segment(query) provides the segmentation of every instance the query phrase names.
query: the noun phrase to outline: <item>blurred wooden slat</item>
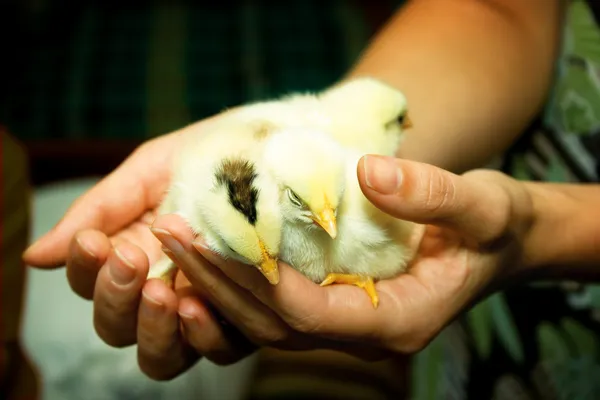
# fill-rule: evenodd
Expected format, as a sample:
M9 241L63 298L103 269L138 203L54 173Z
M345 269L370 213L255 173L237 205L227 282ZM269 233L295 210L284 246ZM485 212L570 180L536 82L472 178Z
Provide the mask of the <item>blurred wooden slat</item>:
M27 177L27 160L21 145L0 125L0 211L0 398L10 400L38 398L39 379L31 362L23 350L20 338L26 271L21 256L29 240L30 204L30 187Z

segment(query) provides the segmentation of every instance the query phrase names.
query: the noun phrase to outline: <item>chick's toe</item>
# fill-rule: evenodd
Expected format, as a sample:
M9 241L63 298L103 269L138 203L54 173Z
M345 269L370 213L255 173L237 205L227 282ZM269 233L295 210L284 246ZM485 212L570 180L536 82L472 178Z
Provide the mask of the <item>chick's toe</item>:
M348 274L330 273L320 285L321 286L325 286L337 283L338 284L347 284L356 286L364 289L371 300L374 308L377 308L379 303L379 298L372 277L366 277L358 275Z

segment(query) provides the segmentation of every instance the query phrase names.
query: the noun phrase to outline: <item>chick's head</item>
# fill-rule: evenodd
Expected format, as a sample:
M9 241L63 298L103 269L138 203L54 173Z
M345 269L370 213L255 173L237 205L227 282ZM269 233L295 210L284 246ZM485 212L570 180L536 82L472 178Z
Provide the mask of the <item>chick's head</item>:
M337 234L337 227L336 216L345 188L345 156L341 146L325 133L309 129L295 128L286 128L275 133L270 137L265 150L265 161L269 170L280 187L280 205L284 219L304 224L308 227L321 227L334 239Z
M281 232L281 220L277 199L278 192L276 184L268 179L266 174L259 174L254 163L241 159L223 159L215 170L214 186L202 200L201 205L213 237L209 246L222 255L255 266L273 284L277 284L279 280L277 261L279 251Z
M382 129L395 133L399 133L411 127L412 123L408 115L408 106L406 97L401 91L377 79L366 77L361 77L350 80L331 87L322 93L320 98L324 107L332 117L339 129L343 129L344 123L351 130L358 129L363 132L376 132Z

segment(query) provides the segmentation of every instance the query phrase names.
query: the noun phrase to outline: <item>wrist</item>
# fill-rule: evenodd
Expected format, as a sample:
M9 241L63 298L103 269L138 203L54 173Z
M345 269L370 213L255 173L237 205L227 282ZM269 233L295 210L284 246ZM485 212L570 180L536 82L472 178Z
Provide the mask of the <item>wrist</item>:
M600 211L598 205L600 201L600 189L596 186L538 183L528 182L523 184L532 198L532 224L525 236L523 244L523 258L520 266L525 275L532 279L545 279L550 280L559 279L600 281Z

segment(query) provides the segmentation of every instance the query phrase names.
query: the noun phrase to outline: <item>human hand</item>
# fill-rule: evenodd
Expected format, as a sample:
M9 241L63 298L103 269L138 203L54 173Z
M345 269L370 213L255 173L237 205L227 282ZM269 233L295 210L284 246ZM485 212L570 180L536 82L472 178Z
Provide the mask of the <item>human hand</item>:
M155 233L195 288L233 325L255 345L291 349L333 348L365 358L379 358L395 352L410 353L420 350L459 313L487 292L520 275L521 246L531 226L531 200L524 186L502 174L490 171L473 171L460 177L429 165L401 160L370 156L358 164L358 174L363 193L379 208L396 217L425 224L417 255L408 272L392 279L378 282L377 287L381 300L379 307L375 310L361 289L341 284L321 288L287 265L280 264L281 281L273 287L254 269L232 261L225 261L204 247L200 238L195 238L181 218L174 215L159 217L153 225ZM201 336L191 333L189 339L190 343L201 340Z
M155 211L169 184L172 159L177 153L184 136L200 134L219 116L189 126L145 143L114 171L76 201L57 225L24 253L23 258L28 265L43 268L56 268L66 264L68 281L72 289L83 298L94 299L94 325L99 336L109 345L120 347L138 343L139 365L147 375L157 379L167 379L180 373L196 361L199 355L185 344L177 313L181 298L197 295L190 290L188 281L181 274L177 277L175 291L158 281L146 282L148 267L162 255L160 242L150 232L149 227L155 216ZM199 329L196 324L202 325L204 337L201 343L196 342L196 347L208 346L202 353L217 362L231 361L231 356L223 356L231 346L216 319L206 306L196 300L194 320L183 325L189 329ZM252 350L244 348L239 358Z

